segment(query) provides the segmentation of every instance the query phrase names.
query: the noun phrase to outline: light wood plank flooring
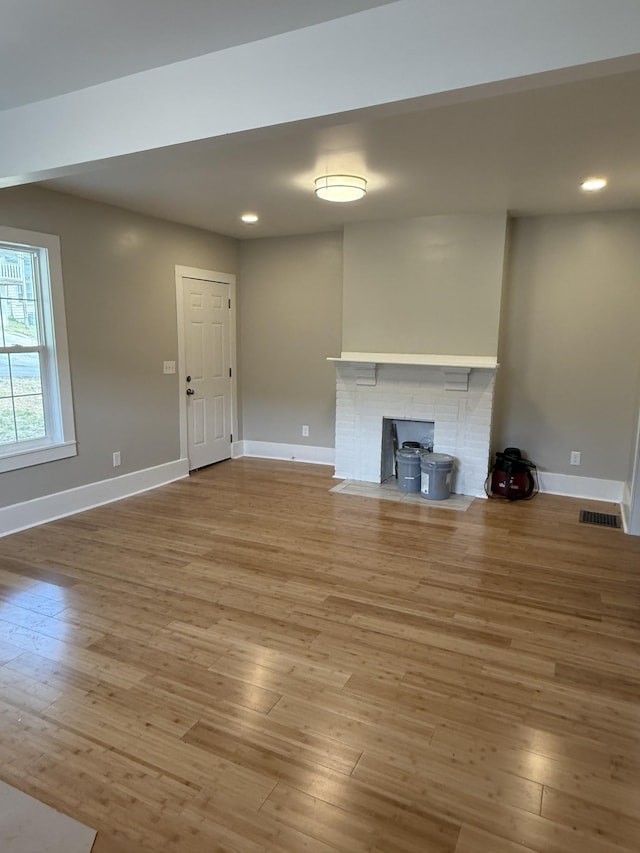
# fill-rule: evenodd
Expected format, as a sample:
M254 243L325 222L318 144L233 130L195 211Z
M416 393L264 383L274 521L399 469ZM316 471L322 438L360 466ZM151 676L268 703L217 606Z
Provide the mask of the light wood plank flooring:
M94 853L335 853L638 853L640 845L640 539L578 523L578 509L604 506L543 495L525 504L476 500L466 513L331 493L331 468L257 460L222 463L168 487L6 538L0 544L0 778L99 831Z

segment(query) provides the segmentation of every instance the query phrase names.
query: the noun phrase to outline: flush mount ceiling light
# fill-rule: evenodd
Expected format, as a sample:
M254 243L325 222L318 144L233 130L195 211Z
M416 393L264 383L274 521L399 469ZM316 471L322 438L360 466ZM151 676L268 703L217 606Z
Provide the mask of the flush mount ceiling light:
M600 177L591 177L584 180L580 185L583 191L588 192L596 192L604 188L607 184L607 179Z
M256 223L259 219L258 215L254 213L246 213L241 215L241 219L244 223L251 224Z
M361 177L350 175L340 175L336 174L321 176L315 179L315 192L318 197L326 201L341 203L355 201L363 198L366 194L367 180Z

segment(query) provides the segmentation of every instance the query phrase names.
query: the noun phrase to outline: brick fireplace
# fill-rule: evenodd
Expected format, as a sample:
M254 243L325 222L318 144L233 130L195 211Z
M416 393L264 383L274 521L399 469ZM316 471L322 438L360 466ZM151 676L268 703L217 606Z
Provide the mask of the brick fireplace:
M336 392L336 436L335 477L377 483L382 480L382 454L383 418L394 418L434 422L434 451L454 455L456 462L452 492L484 498L484 482L488 471L496 363L493 359L467 357L415 356L377 354L375 360L365 361L371 354L343 353L341 359L334 359L337 373ZM409 363L417 360L437 363Z

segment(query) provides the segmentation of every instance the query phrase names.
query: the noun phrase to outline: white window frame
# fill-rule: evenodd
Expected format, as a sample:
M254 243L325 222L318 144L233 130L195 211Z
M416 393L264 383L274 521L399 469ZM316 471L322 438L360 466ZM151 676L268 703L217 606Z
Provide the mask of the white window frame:
M0 473L40 464L77 455L64 300L60 243L59 236L0 226L0 243L10 244L12 248L33 251L38 255L40 275L38 285L40 293L39 301L44 341L41 363L44 405L47 435L43 438L0 446Z

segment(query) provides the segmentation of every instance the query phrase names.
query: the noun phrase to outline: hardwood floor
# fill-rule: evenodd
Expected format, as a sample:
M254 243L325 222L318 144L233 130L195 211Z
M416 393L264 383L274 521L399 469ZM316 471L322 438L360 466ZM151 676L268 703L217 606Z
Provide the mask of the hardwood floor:
M638 853L640 844L640 538L577 523L579 508L603 509L603 505L542 495L525 504L477 500L465 513L330 493L331 468L245 459L221 464L167 487L0 540L0 778L99 831L94 853L277 853Z

